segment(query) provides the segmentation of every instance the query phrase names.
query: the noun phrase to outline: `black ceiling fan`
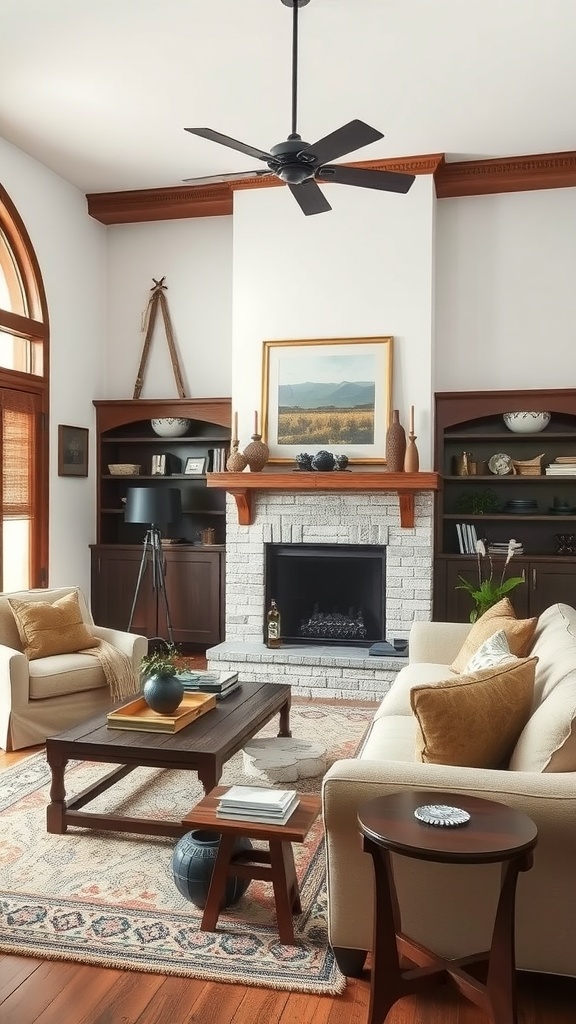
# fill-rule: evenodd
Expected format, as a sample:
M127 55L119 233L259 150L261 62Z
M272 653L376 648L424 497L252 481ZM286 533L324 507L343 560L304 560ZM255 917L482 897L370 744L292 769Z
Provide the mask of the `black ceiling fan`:
M332 182L399 193L407 193L414 181L414 175L404 173L334 165L328 162L383 138L384 134L356 118L312 145L302 141L297 131L298 16L298 8L308 4L311 0L280 0L293 9L292 66L292 130L287 140L271 147L269 153L208 128L185 128L188 132L215 142L264 162L268 169L184 179L186 183L201 184L266 176L275 176L286 183L306 216L331 210L331 206L318 186L318 182Z

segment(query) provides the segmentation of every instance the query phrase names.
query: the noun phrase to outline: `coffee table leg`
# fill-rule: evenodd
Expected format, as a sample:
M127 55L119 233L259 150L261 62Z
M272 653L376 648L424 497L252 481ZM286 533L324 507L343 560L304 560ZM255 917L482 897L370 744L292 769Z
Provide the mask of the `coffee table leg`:
M214 867L207 899L200 928L203 931L214 931L221 910L224 904L229 865L233 854L234 843L236 838L234 834L222 834Z
M289 696L285 704L280 709L279 731L278 736L281 737L291 737L292 735L290 728L290 717L291 697Z
M198 769L198 777L204 789L205 795L209 793L212 789L216 787L220 778L221 771L217 771L216 766L204 766Z
M270 840L270 860L279 938L283 944L294 945L295 941L292 914L301 912L301 905L291 843L274 840Z
M67 830L64 818L66 808L64 776L68 758L60 759L52 755L49 764L51 775L50 803L47 807L46 815L47 831L54 834L64 834Z

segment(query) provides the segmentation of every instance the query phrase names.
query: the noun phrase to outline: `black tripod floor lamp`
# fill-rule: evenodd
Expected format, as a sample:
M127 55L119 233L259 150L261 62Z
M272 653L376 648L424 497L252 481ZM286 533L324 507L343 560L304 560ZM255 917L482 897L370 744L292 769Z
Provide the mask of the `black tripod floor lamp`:
M159 613L161 603L164 608L169 641L173 643L172 625L165 585L165 567L161 545L161 528L178 521L181 515L181 492L177 488L163 487L128 487L125 514L125 523L149 524L143 542L143 548L127 631L131 631L137 601L146 572L149 566L151 571L151 587L156 599L156 633L159 629Z

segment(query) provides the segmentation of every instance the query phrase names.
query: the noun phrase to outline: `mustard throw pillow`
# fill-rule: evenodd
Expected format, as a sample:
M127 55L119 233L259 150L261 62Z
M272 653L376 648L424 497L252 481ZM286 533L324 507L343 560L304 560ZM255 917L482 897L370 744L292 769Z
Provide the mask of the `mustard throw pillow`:
M454 679L413 687L410 694L411 706L418 723L416 742L416 760L430 763L482 768L497 768L505 766L531 713L537 658L520 659Z
M30 660L56 655L74 652L97 645L98 641L90 631L82 618L77 593L73 592L52 603L40 601L34 602L27 602L15 599L9 599L18 630L24 653Z
M537 617L521 620L517 619L512 605L509 598L505 598L486 611L473 625L461 649L451 666L452 671L460 673L465 671L465 667L472 656L485 641L497 631L503 630L506 634L511 654L521 657L527 653L534 634L537 622Z

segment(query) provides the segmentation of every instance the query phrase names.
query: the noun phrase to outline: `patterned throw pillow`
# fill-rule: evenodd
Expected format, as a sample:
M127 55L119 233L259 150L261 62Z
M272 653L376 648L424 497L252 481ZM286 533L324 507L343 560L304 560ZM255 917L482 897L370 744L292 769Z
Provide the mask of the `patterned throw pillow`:
M487 639L472 656L465 666L464 671L465 674L488 668L507 662L517 660L516 656L511 653L506 633L504 630L499 630Z
M509 598L505 598L486 611L473 625L460 651L451 666L452 671L460 673L465 671L465 667L472 656L485 641L497 631L504 630L507 636L511 653L519 657L525 656L528 652L536 628L537 618L518 620Z
M96 646L98 642L82 618L77 592L73 592L52 603L41 601L27 602L15 599L9 599L18 630L24 653L30 661L40 658L69 653Z
M482 768L501 768L506 766L518 739L531 713L537 658L522 659L444 681L413 687L410 694L411 705L418 724L416 743L416 760L429 763Z

